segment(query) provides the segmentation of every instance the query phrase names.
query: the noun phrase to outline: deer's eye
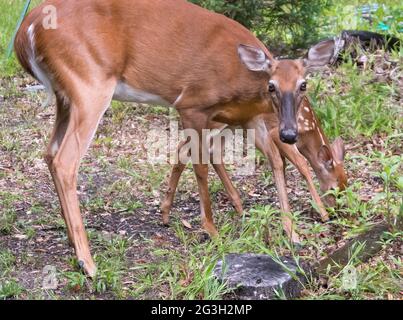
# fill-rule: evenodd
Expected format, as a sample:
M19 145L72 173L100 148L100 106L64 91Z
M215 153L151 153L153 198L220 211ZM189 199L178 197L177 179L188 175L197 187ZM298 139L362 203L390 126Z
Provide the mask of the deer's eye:
M303 82L300 87L301 92L302 91L306 91L307 89L307 83L305 82Z
M273 83L269 83L269 88L268 86L269 92L274 93L276 90L276 88L274 84Z

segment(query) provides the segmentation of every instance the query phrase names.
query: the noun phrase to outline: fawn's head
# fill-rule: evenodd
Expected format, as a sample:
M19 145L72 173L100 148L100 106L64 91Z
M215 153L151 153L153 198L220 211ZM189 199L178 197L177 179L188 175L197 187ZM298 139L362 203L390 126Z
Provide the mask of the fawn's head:
M324 144L320 149L318 153L318 161L320 165L320 173L318 176L322 193L338 188L341 191L345 190L347 183L347 176L344 167L345 148L343 140L341 138L337 138L330 147ZM334 196L330 195L325 197L325 202L329 205L333 206L335 201Z
M274 109L278 116L279 120L279 132L281 141L285 143L292 144L296 143L298 136L297 115L301 102L307 91L307 83L305 78L306 68L303 60L280 60L270 59L261 49L244 45L239 45L238 51L241 61L246 65L249 70L257 72L266 72L268 75L267 89L269 98L273 103Z

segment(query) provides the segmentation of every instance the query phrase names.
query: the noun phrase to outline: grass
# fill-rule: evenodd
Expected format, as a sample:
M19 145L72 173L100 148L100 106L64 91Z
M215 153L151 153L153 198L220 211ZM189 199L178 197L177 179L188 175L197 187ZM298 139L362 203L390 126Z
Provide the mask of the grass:
M18 298L24 290L15 279L11 279L3 282L0 282L0 299L13 298Z
M189 236L184 230L182 224L178 221L173 225L186 254L168 249L159 249L153 250L152 254L157 263L143 263L137 272L136 277L143 285L135 285L132 293L137 297L162 288L167 288L167 292L163 291L159 298L170 299L218 299L227 292L226 287L216 281L213 276L213 269L217 261L223 258L226 252L252 252L270 254L275 257L279 254L264 245L270 235L266 226L279 223L279 218L276 211L268 207L261 209L255 209L250 218L241 218L235 221L224 216L220 220L220 237L212 241L201 241L199 233ZM291 245L287 243L288 248Z
M372 70L360 71L357 67L351 60L344 64L328 78L324 79L320 77L313 78L310 86L314 89L311 98L312 103L326 133L331 137L336 137L342 135L343 137L354 138L361 135L369 137L380 132L391 136L401 134L402 124L399 120L402 115L402 110L396 106L399 104L399 87L395 84L391 85L386 82L380 82L374 81L374 75ZM398 63L400 58L396 52L391 57ZM370 94L363 94L363 90L372 93ZM350 130L344 130L348 126ZM335 93L331 95L325 93Z
M384 82L370 69L360 70L349 60L329 75L314 75L310 81L311 101L326 133L332 139L341 135L348 147L346 163L350 185L339 197L337 209L329 209L332 221L320 224L312 211L305 185L299 185L300 177L292 170L287 176L294 193L290 193L294 220L303 237L303 249L298 253L283 234L271 172L266 170L267 162L259 156L256 176L245 178L233 177L246 202L246 214L238 218L229 205L221 183L215 178L209 181L220 238L208 241L200 230L200 219L196 193L197 187L191 170L186 170L180 184L170 228L162 227L157 209L165 187L169 166L153 166L141 160L141 146L145 139L145 132L153 126L165 127L170 116L161 108L150 108L115 102L107 113L96 136L90 153L85 159L80 173L79 192L83 214L99 270L97 277L91 281L80 272L67 241L65 226L47 169L41 158L53 121L53 110L41 108L42 94L25 93L21 88L26 81L14 59L5 61L3 57L24 0L0 2L0 49L1 97L5 98L0 114L0 299L101 299L147 299L221 299L227 292L226 286L215 281L212 271L217 261L232 252L248 252L268 254L275 258L289 254L297 261L317 261L346 241L381 221L387 221L393 226L402 209L403 184L401 144L402 122L401 93L396 80L389 79L386 71ZM358 272L357 288L345 291L342 273L324 273L320 280L309 279L305 286L303 299L400 299L402 258L398 255L403 233L396 226L383 236L381 253L365 263L359 261L357 253L366 248L363 244L352 251L348 266L353 266ZM58 290L43 290L41 286L42 269L49 264L57 268ZM345 28L342 10L337 21L328 32L335 32ZM393 52L388 59L401 68L402 52ZM390 7L395 8L399 3L391 0ZM380 57L370 56L370 64ZM181 220L189 222L191 230ZM284 298L280 291L277 298ZM328 16L336 16L334 10Z
M0 250L0 299L13 298L17 298L24 290L15 278L9 277L15 266L16 258L12 252L8 250Z
M15 74L20 68L14 58L8 60L6 56L9 45L14 34L17 23L26 1L24 0L5 0L0 3L1 20L0 21L0 74L6 76L11 76ZM34 0L32 6L41 2L38 0Z

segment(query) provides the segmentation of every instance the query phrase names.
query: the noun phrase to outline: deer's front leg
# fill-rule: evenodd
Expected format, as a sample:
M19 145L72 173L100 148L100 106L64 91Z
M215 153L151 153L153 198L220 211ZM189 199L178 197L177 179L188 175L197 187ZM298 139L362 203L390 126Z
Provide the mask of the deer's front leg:
M208 186L208 165L204 164L194 164L193 166L194 168L199 190L200 202L201 213L202 225L203 227L211 237L217 236L218 234L217 230L215 226L212 212L211 203Z
M208 168L209 154L208 147L209 141L205 141L205 137L203 135L203 129L208 128L209 121L208 120L208 116L202 111L195 109L186 109L179 111L185 132L185 135L188 135L189 146L190 148L189 154L191 157L193 166L197 180L199 193L202 225L209 235L213 237L218 235L214 222L208 186ZM183 159L178 160L183 162Z

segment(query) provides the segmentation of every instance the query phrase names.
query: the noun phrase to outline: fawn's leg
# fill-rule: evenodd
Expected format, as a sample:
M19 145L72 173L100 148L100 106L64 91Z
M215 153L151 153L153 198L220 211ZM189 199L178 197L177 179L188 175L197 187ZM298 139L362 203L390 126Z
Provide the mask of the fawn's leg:
M210 150L210 162L213 166L213 167L223 184L228 196L236 211L239 215L243 214L242 202L239 193L232 183L232 182L225 167L224 160L223 161L224 153L224 145L225 141L220 141L222 142L218 146L214 144L214 138L213 143ZM219 157L214 156L217 154Z
M280 207L282 212L282 216L283 226L287 234L294 243L301 243L300 238L295 230L295 226L293 221L290 215L291 211L289 204L285 178L284 173L284 165L283 160L280 155L279 150L275 147L274 143L270 143L267 147L267 156L269 160L271 167L273 171L273 175L278 193L279 197Z
M282 213L282 223L285 231L292 242L297 243L301 242L297 232L295 230L295 226L290 214L291 210L289 205L284 172L284 163L278 148L274 142L270 137L268 129L264 122L254 120L250 123L248 123L248 128L256 129L256 147L268 158L273 171L273 175L279 196L279 200Z
M305 179L307 183L310 192L314 201L317 205L322 219L324 222L329 220L329 216L313 182L313 180L306 160L298 150L295 145L292 146L281 142L278 136L277 130L272 130L270 134L273 140L279 149L282 154L293 163Z

